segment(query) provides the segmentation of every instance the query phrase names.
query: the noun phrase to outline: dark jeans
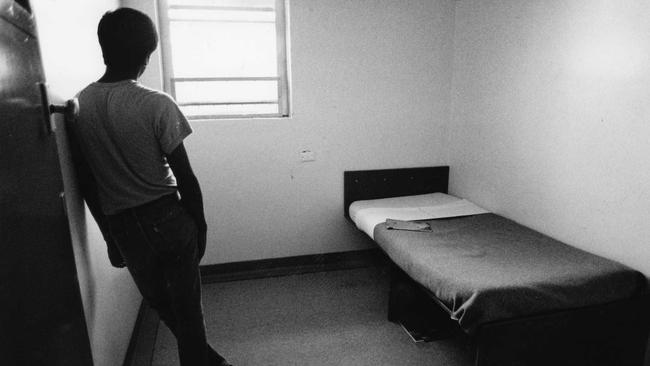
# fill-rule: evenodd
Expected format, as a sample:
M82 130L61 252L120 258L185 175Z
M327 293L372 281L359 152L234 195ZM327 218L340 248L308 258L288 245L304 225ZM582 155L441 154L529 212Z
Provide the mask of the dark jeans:
M197 230L195 222L182 206L174 193L151 202L108 217L110 233L115 241L138 288L147 303L158 312L160 317L176 337L181 366L220 365L223 359L207 344L201 300L200 274L198 269Z

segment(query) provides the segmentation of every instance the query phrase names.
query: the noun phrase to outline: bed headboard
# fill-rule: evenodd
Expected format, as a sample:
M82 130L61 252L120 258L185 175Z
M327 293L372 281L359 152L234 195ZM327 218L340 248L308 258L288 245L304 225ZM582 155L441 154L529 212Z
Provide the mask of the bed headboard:
M344 215L349 219L348 210L351 203L358 200L363 200L422 194L438 192L447 193L449 170L449 166L439 166L435 167L427 167L374 170L344 171Z

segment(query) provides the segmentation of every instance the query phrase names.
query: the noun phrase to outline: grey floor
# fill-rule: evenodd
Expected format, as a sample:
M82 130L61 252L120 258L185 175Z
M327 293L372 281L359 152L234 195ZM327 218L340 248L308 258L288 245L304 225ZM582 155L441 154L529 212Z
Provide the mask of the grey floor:
M413 366L420 365L437 366L472 366L472 354L460 340L447 340L428 343L414 343L399 326L386 320L388 285L387 271L379 266L358 269L316 273L261 279L207 284L203 286L203 299L207 330L210 343L236 366L326 366L349 366L378 365ZM152 366L178 366L176 344L169 330L162 324L158 332Z

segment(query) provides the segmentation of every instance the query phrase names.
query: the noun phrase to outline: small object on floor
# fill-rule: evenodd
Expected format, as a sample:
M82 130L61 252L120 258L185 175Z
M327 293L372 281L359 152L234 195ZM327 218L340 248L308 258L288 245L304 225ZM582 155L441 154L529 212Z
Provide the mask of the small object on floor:
M234 366L224 359L221 360L216 362L216 363L212 362L208 363L211 365L218 366Z
M448 338L452 337L454 333L452 329L443 327L427 326L415 326L409 325L403 322L399 323L402 328L409 336L413 341L417 343L422 342L429 342Z
M414 231L426 231L430 232L431 228L429 224L425 222L420 222L399 220L387 218L386 223L387 229L401 230Z
M208 363L211 366L233 366L233 365L229 363L226 359L215 351L210 346L209 350Z
M224 359L221 360L221 361L216 364L216 366L233 366L233 365L229 363L229 362Z

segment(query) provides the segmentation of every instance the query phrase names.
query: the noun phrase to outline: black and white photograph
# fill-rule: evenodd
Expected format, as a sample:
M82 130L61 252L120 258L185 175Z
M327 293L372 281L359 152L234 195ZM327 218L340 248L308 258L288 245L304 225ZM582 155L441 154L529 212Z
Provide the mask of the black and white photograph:
M0 366L650 366L650 0L0 0Z

